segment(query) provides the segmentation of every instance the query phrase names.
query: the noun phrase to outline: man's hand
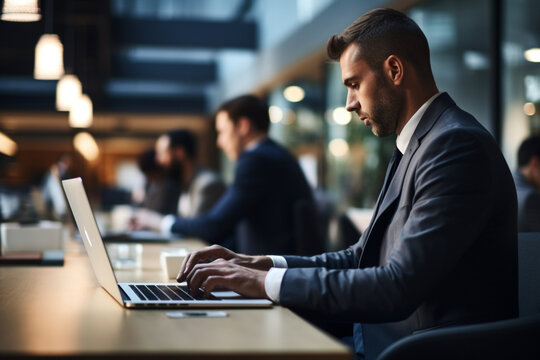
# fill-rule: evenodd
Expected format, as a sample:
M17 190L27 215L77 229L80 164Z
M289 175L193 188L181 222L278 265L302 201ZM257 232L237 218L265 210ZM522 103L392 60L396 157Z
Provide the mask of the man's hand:
M177 281L180 282L187 280L187 275L192 272L195 265L200 264L209 263L219 259L227 260L231 263L254 269L263 270L269 270L273 265L272 260L266 256L251 256L239 254L218 245L213 245L188 254L181 267L177 277Z
M163 216L157 212L146 209L139 209L134 212L130 221L129 226L131 230L150 229L156 231L161 231L161 224Z
M265 289L265 280L267 271L248 268L223 259L218 259L208 263L200 263L195 265L189 273L187 273L186 279L189 290L192 294L199 295L202 289L204 297L210 297L211 293L214 289L220 289L224 287L247 297L254 298L268 298Z

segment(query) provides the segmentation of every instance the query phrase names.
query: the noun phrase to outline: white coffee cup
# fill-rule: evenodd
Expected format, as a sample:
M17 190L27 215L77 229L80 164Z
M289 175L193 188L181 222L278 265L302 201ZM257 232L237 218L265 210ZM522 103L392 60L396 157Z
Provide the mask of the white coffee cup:
M160 260L161 266L167 275L167 279L176 279L181 266L187 255L186 249L182 248L171 248L162 250L160 256Z

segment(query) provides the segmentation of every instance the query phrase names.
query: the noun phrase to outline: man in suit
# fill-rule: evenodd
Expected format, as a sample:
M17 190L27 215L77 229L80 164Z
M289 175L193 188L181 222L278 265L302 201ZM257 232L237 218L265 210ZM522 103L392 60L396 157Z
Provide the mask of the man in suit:
M160 228L165 232L169 231L186 236L200 237L210 242L220 242L230 234L235 233L235 246L239 251L249 254L272 253L283 254L296 252L295 226L295 210L297 205L303 201L312 201L312 193L305 177L295 158L284 148L268 137L269 122L268 108L265 102L253 96L247 95L229 100L218 109L216 117L217 143L229 159L236 162L234 181L219 202L206 213L191 219L180 217L167 217L152 224L148 216L139 219L140 223L146 222L146 227Z
M439 93L431 72L427 40L417 24L405 15L393 9L376 9L362 16L340 34L332 36L327 45L329 56L340 62L343 82L348 89L347 110L356 113L377 136L397 134L395 155L391 162L370 224L357 243L345 250L311 257L286 256L282 257L239 255L221 247L215 246L190 254L179 273L178 281L186 280L192 292L202 288L207 295L215 286L224 286L247 296L266 297L285 306L327 318L354 322L354 348L358 358L373 359L392 342L413 333L450 325L490 321L512 317L517 314L517 249L516 196L511 174L494 139L472 116L459 108L446 93Z
M518 168L513 173L517 191L518 201L518 230L521 232L540 232L540 136L536 135L528 138L521 144L518 153Z

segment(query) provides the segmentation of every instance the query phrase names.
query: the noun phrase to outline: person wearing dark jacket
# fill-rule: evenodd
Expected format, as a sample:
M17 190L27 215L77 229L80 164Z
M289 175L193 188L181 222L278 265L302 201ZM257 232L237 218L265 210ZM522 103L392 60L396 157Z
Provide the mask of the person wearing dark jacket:
M208 212L194 218L172 217L154 217L146 213L139 213L135 220L139 227L159 229L165 233L172 232L183 236L201 238L211 243L218 243L227 236L234 233L235 247L238 251L248 254L272 253L277 254L296 253L295 226L295 207L302 201L312 201L312 192L302 171L295 158L283 147L268 137L269 121L268 108L265 102L255 96L245 95L226 102L218 109L216 117L217 143L229 159L236 162L233 182L223 196Z

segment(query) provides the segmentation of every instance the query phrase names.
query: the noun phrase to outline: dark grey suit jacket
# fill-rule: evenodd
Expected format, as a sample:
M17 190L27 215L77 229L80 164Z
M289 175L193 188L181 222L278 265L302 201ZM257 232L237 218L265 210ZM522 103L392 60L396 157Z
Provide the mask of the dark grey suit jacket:
M494 139L472 116L458 108L445 92L433 101L419 123L384 197L378 199L374 216L371 223L358 242L347 250L313 257L286 257L289 267L284 276L280 293L280 304L298 309L309 310L362 324L366 358L373 359L386 347L398 339L413 333L443 326L501 319L517 315L517 216L515 187L508 167Z

